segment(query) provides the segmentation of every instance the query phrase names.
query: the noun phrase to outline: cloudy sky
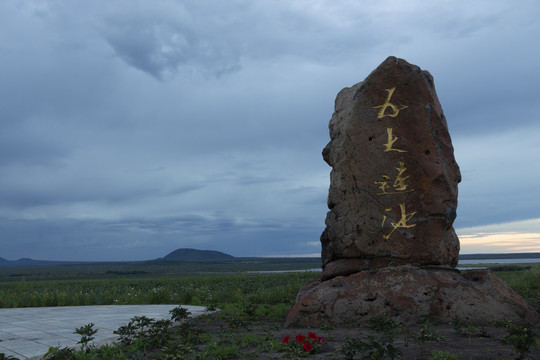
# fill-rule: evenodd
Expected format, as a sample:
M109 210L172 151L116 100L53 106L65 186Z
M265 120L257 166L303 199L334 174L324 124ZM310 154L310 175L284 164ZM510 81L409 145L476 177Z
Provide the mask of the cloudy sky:
M461 239L462 253L540 251L540 100L538 86L540 79L540 3L535 0L420 1L314 0L81 1L1 0L0 5L0 257L13 260L22 257L53 260L138 260L158 258L180 247L220 250L236 256L300 255L318 253L326 210L330 168L322 159L321 152L329 140L328 125L338 91L361 81L387 57L394 54L432 73L446 117L463 177L455 226Z

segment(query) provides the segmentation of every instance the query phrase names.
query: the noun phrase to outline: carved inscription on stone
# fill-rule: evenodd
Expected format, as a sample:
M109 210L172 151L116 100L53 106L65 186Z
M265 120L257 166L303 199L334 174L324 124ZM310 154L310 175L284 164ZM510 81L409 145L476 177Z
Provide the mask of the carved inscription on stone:
M329 124L331 141L323 151L324 160L332 167L328 200L329 212L326 219L326 228L321 236L323 265L323 277L332 277L342 272L354 272L359 263L367 267L370 262L454 266L458 263L459 243L452 226L457 210L457 185L461 178L453 153L453 149L442 109L436 95L432 77L429 73L401 59L390 57L362 82L341 91L336 98L335 111Z
M377 195L398 195L402 193L413 191L413 189L408 187L406 182L409 176L405 176L406 169L404 161L399 161L399 165L396 169L397 173L394 178L387 174L381 175L384 180L375 182L381 190ZM385 240L389 239L396 229L403 228L411 228L417 225L411 222L412 218L416 213L415 211L411 212L407 212L405 202L401 203L398 198L400 213L399 220L393 222L390 218L390 224L392 228L389 233L381 235ZM400 111L407 108L407 105L398 106L390 102L396 87L389 89L385 89L388 94L385 103L374 107L380 109L377 115L377 119L389 117L397 120ZM383 144L385 148L384 152L390 151L407 152L407 150L394 149L392 146L399 138L393 134L393 128L387 127L388 142ZM387 219L387 215L383 214L382 226L384 227ZM384 211L391 211L393 207L387 207ZM391 113L387 114L385 110L391 108ZM403 113L401 115L403 118Z

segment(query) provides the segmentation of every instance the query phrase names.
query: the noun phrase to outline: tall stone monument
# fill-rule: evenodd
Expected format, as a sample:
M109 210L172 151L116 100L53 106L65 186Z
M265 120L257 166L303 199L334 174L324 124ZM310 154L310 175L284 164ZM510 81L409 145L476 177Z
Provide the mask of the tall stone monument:
M323 151L324 160L332 167L328 204L327 227L321 237L323 266L323 278L328 279L338 275L345 275L369 268L398 264L433 265L455 267L458 261L459 241L452 226L456 216L458 184L462 178L454 157L452 145L443 111L436 95L432 75L400 59L389 57L363 82L342 90L337 96L334 113L329 125L331 141Z
M286 326L317 326L323 323L361 323L373 315L386 314L407 322L426 316L447 320L457 317L470 322L483 323L502 318L519 322L537 321L537 314L520 296L489 271L469 272L462 276L456 268L459 254L459 242L452 225L456 217L458 185L462 177L453 154L453 149L445 117L435 91L433 77L426 71L401 59L389 57L362 82L341 91L336 98L335 109L329 125L330 141L323 151L323 158L331 167L326 228L321 236L323 270L320 282L311 283L303 287L288 315Z

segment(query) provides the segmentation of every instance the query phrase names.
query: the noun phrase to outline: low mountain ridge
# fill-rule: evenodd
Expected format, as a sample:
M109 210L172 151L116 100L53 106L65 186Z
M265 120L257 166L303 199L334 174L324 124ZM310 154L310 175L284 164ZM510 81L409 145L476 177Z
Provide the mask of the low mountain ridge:
M222 252L211 250L200 250L188 248L182 248L174 251L162 258L162 260L173 261L205 261L226 260L230 260L234 259L234 256Z
M28 258L21 258L17 260L8 260L0 256L0 267L11 267L30 266L53 265L61 265L78 264L84 262L70 261L56 261L40 260L36 260Z

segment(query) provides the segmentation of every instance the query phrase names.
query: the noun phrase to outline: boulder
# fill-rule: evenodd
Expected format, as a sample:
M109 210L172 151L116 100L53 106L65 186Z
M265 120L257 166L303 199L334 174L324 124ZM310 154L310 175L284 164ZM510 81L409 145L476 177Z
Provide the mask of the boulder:
M285 327L318 327L324 324L345 325L360 325L373 316L384 314L406 324L415 323L420 319L427 317L447 324L457 318L464 322L487 325L502 319L525 325L535 325L538 321L538 314L527 304L523 298L489 270L470 271L462 274L457 270L435 267L420 267L409 265L403 265L372 270L364 270L348 276L338 276L323 282L314 281L302 287L293 306L289 311Z

